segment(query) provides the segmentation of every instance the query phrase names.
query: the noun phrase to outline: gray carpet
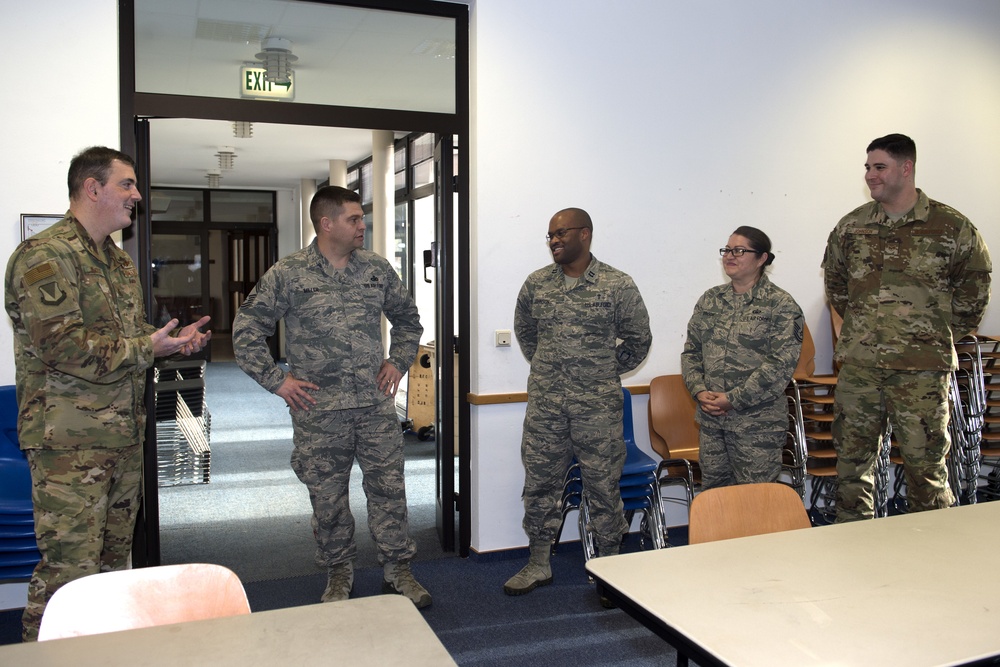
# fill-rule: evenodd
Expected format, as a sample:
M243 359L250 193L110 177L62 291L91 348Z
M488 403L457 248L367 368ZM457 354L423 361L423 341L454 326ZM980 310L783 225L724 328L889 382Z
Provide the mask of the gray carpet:
M317 573L308 493L291 469L292 433L290 416L283 400L259 387L232 362L212 362L206 370L206 398L211 418L211 482L204 484L160 488L161 557L163 563L208 562L222 564L236 572L244 582L280 579ZM435 474L434 441L420 443L415 437L406 436L406 477L411 533L418 545L417 561L454 555L441 549L435 528L434 495ZM351 496L358 548L357 568L371 567L377 564L374 546L369 535L360 471L356 465L352 474Z

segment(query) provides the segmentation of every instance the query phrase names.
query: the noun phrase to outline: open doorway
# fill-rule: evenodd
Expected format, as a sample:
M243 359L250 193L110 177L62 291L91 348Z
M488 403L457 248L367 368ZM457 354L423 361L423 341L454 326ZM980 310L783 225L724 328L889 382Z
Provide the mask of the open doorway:
M138 157L141 181L151 182L149 134L141 119L196 119L306 127L319 131L335 128L391 129L413 128L466 141L468 136L468 5L418 0L405 3L378 0L345 2L284 0L242 3L237 16L228 4L200 3L189 8L169 7L154 0L123 0L120 4L122 148ZM232 84L237 72L263 48L265 39L274 35L292 40L298 59L294 82L287 87L288 98L263 102ZM454 260L455 254L468 255L468 169L463 167L454 181L449 177L443 185L460 193L456 217L459 234L437 239L435 274L439 285L454 286L456 277L467 301L468 269ZM148 482L155 477L155 427L147 431L146 515L141 521L134 560L139 565L159 562L158 490ZM186 137L167 148L180 156L182 173L165 181L171 185L188 185L208 176L205 163L195 159L198 154L213 159L233 143L193 143ZM464 533L456 546L452 529L450 547L468 553L468 494L458 493L452 484L438 491L437 503L448 526L465 507ZM136 261L151 303L151 221L139 219L135 234L125 245ZM467 363L459 369L457 388L451 370L453 328L435 339L438 346L446 340L448 372L440 375L438 396L463 396L469 388ZM463 454L467 460L468 406L461 400L458 424L436 417L439 436L450 443L455 441L455 430L465 433ZM265 182L252 183L248 186L275 188L274 181L287 165L272 158ZM467 307L457 329L468 334ZM285 254L279 225L278 256ZM186 54L183 62L163 54ZM325 158L339 157L326 146ZM467 466L462 466L466 484L469 479ZM325 146L316 136L312 144ZM279 195L279 221L283 206ZM466 154L458 159L467 166ZM286 208L299 205L288 200Z

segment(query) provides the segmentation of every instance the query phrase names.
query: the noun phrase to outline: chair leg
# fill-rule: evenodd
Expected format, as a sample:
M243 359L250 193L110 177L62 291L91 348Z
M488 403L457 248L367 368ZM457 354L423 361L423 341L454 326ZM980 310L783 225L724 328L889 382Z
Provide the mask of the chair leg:
M657 489L652 498L653 502L650 511L653 516L651 530L653 534L653 540L654 548L659 549L666 548L667 544L667 530L665 526L665 520L661 497Z
M589 513L589 505L585 494L581 496L578 520L582 547L584 552L585 562L595 557L596 553L594 536L591 525Z

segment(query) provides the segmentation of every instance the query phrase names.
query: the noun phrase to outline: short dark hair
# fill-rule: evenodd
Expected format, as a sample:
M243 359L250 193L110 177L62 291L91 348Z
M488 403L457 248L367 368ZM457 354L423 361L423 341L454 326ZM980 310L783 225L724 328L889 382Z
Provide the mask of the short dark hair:
M93 146L83 150L72 159L69 167L67 181L70 200L83 188L84 182L89 178L95 178L102 186L106 185L113 162L116 160L130 166L134 171L136 167L134 159L130 156L120 151L102 146Z
M357 192L338 186L329 185L318 189L312 199L310 206L310 218L315 228L317 228L322 217L328 217L332 218L339 214L344 205L349 202L361 204L361 197Z
M916 160L916 149L915 142L907 136L902 134L894 133L876 139L871 142L866 149L866 154L876 150L883 150L893 158L898 161L904 161L909 160L915 164Z
M593 225L592 220L588 212L580 208L574 207L559 210L555 215L560 215L565 214L581 226L593 232Z
M768 257L761 269L773 263L774 256L770 239L762 230L749 226L740 226L731 234L745 237L750 243L751 249L763 253L767 253Z

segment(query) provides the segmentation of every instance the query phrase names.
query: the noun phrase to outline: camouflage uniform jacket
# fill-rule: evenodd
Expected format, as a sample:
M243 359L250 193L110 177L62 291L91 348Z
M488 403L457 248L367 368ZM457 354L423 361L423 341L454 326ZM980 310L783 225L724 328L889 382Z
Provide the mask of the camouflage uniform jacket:
M878 201L865 204L844 217L830 234L823 262L827 298L844 320L834 358L839 362L893 370L956 370L958 361L952 342L972 332L979 324L989 301L991 260L985 243L970 221L954 209L932 200L919 190L915 208L896 222L889 220Z
M724 392L735 409L725 416L717 417L696 411L699 423L729 430L764 429L771 430L788 428L788 410L784 393L791 379L800 355L804 328L802 310L789 293L775 285L764 274L750 291L742 294L734 293L730 282L716 287L704 293L697 303L687 329L687 337L681 357L682 374L689 392L694 396L705 390Z
M593 258L574 288L567 290L562 267L554 263L529 275L518 294L515 311L515 333L522 351L530 363L529 392L557 392L562 395L591 394L600 389L620 391L620 375L637 367L647 355L652 340L648 314L640 293L630 276Z
M61 222L21 243L9 260L5 280L5 305L14 329L20 444L23 449L33 448L66 450L93 447L118 448L142 443L145 425L144 390L145 372L154 362L151 334L157 329L146 322L138 273L129 256L108 238L100 248L70 212Z
M319 251L315 239L309 246L281 259L265 273L242 305L234 321L233 334L235 352L240 368L267 390L275 392L284 381L285 373L274 363L265 338L274 334L278 321L285 318L287 360L291 374L298 379L315 383L320 389L312 392L318 410L336 410L371 406L392 398L377 390L376 376L385 358L381 330L381 318L383 313L392 325L389 362L405 374L415 357L422 331L416 306L393 268L385 259L371 252L360 249L354 251L345 269L337 271Z

